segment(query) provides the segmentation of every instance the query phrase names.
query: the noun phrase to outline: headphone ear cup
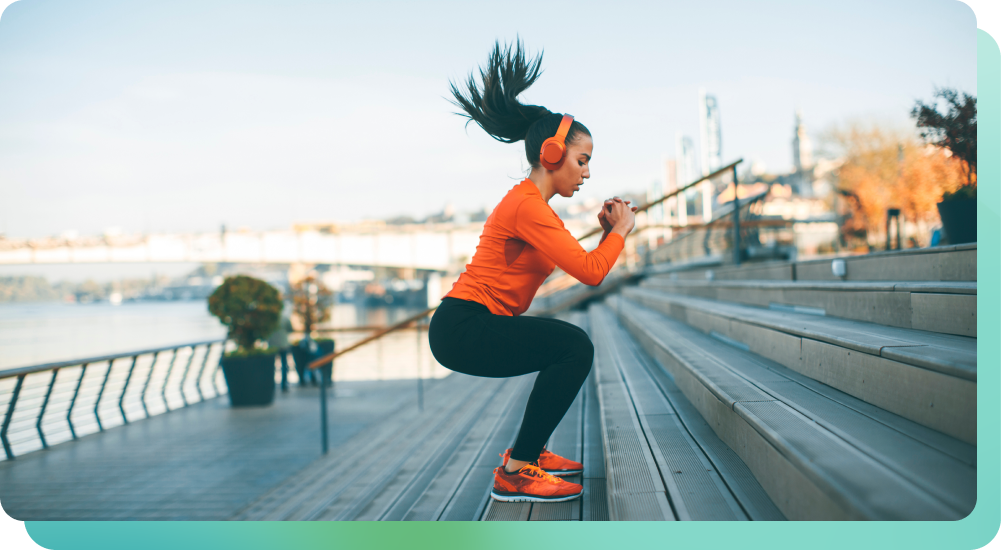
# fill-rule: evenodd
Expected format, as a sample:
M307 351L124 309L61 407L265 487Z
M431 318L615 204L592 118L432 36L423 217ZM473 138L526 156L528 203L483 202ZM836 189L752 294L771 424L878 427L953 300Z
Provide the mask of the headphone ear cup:
M552 170L557 169L562 163L565 152L565 145L559 141L549 137L543 144L540 156L540 161L543 166Z

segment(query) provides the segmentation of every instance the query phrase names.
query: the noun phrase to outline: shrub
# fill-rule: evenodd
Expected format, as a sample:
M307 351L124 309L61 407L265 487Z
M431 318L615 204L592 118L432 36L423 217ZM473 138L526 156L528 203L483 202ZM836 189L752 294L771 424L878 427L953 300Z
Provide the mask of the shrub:
M211 294L208 300L209 311L228 327L228 337L236 342L238 346L237 354L242 355L252 354L258 341L267 338L278 326L283 305L279 291L266 282L249 276L238 275L226 278L222 284Z

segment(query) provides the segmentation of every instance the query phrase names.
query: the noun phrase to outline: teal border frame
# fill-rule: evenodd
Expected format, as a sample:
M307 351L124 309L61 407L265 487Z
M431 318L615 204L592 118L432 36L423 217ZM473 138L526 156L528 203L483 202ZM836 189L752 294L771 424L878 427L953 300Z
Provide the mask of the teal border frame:
M527 542L536 547L618 549L623 544L664 547L677 546L798 548L891 547L924 548L979 548L991 542L1001 526L1001 378L997 365L1001 365L1001 287L1001 157L1001 53L997 43L987 32L977 29L977 81L979 108L979 177L984 183L978 190L978 281L988 283L978 287L978 357L989 367L978 372L978 502L971 516L955 522L763 522L555 523L530 522L502 523L246 522L24 522L28 533L41 546L52 549L87 548L105 549L238 548L245 550L281 547L324 548L499 549Z

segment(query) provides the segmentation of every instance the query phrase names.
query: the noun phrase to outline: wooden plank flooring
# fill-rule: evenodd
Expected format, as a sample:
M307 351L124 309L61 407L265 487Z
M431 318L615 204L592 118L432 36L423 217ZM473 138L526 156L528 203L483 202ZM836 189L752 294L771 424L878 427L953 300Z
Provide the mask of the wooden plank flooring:
M515 442L535 374L501 380L455 374L425 383L424 410L417 410L415 380L338 383L342 396L330 399L331 451L320 455L317 389L300 387L279 396L272 407L232 410L224 400L215 400L83 438L0 465L0 497L7 512L20 520L140 519L232 520L605 521L612 519L782 519L741 462L708 428L663 373L607 312L599 314L566 313L560 317L589 331L596 347L596 362L583 387L547 444L551 451L584 463L585 473L566 478L585 487L580 499L559 503L502 503L489 498L494 468L501 464L500 454Z
M273 406L232 409L225 396L84 437L0 463L0 502L7 513L19 520L223 520L320 458L319 402L317 388L291 388L288 393L278 393ZM330 445L336 453L345 442L387 418L410 415L416 408L416 391L414 380L338 383L338 396L330 399ZM430 395L445 380L424 381Z

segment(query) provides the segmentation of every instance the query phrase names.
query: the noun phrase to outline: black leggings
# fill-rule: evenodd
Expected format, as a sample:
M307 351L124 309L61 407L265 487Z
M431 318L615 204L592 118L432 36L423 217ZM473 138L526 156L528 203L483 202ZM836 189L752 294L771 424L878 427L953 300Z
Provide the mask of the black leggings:
M475 376L503 378L539 372L527 404L521 427L511 457L515 460L534 461L572 403L591 368L594 352L593 344L585 331L574 325L557 319L494 315L485 306L476 302L446 297L436 311L429 326L429 341L432 353L440 364L453 371Z

